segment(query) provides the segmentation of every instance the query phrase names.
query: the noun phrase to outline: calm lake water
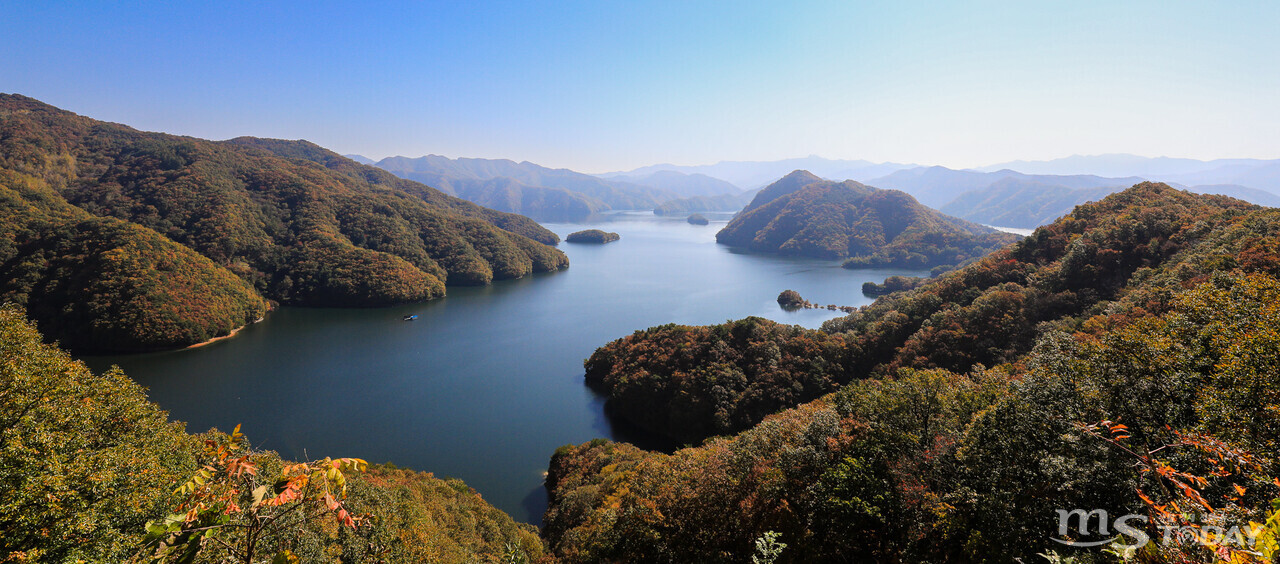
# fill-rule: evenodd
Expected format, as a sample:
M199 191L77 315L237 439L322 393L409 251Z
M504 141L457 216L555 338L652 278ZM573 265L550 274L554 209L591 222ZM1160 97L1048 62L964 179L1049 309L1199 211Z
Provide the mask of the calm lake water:
M622 240L604 245L560 244L572 261L569 270L476 288L449 288L446 299L382 309L280 309L233 338L195 349L154 354L85 358L96 371L116 363L150 391L149 397L194 432L216 427L228 431L239 422L255 446L275 450L288 458L355 457L433 472L438 476L462 478L494 505L521 520L539 524L547 501L541 482L551 454L559 446L600 437L644 443L644 439L612 425L603 414L603 400L583 386L583 361L595 348L635 330L666 323L711 324L753 315L813 328L840 313L823 310L782 311L774 301L781 290L794 289L811 302L856 306L871 302L859 291L864 281L880 282L892 274L928 275L918 271L844 270L836 262L742 254L714 243L714 235L730 216L710 214L711 226L691 226L681 218L661 218L646 212L621 212L588 224L545 224L560 236L589 227L618 232ZM401 321L405 314L418 314L416 321Z

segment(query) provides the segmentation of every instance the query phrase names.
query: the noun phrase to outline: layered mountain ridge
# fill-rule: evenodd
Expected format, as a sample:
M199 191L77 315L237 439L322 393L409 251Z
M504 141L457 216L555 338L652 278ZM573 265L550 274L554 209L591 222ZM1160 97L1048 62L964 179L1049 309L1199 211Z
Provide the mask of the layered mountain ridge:
M19 95L0 95L0 189L4 189L4 229L0 244L0 298L23 305L45 334L79 350L142 350L187 345L226 334L264 314L267 299L287 304L322 306L372 306L442 297L446 285L474 285L567 267L566 255L551 247L559 238L527 218L487 209L346 158L307 142L244 138L218 142L146 132L83 117Z

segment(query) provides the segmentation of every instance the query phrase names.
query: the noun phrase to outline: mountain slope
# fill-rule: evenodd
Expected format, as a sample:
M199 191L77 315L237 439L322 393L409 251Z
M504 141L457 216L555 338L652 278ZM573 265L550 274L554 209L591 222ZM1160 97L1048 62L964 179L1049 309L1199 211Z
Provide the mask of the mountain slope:
M509 160L464 158L455 159L434 155L418 158L390 157L378 162L377 166L398 176L450 191L459 197L476 202L499 202L520 208L511 210L545 220L581 220L591 213L608 209L650 209L664 201L680 197L675 191L618 181L612 181L564 169L551 169L527 162L517 163Z
M1201 491L1214 519L1261 522L1274 512L1269 501L1280 495L1280 483L1272 483L1280 438L1280 383L1274 378L1280 310L1280 211L1145 183L1077 209L1010 247L913 290L888 296L818 331L780 330L752 319L701 328L662 325L602 346L586 364L589 377L615 400L645 401L644 424L676 423L662 428L678 436L695 424L716 433L743 432L664 455L602 440L558 449L549 472L544 536L555 554L569 563L629 558L659 560L670 553L701 562L740 562L767 532L789 544L778 561L1012 562L1058 548L1055 508L1082 507L1171 519L1157 508L1190 502ZM1157 465L1198 476L1188 490L1155 474ZM1217 453L1226 453L1237 466L1217 472ZM1170 560L1179 548L1152 544L1147 547ZM1120 434L1099 420L1124 423ZM1106 439L1123 434L1123 449ZM1216 493L1253 491L1250 498Z
M680 375L697 373L703 362L695 345L664 355L665 342L690 344L676 329L638 333L602 347L587 362L587 380L608 392L617 414L644 413L634 419L653 430L689 441L713 433L738 430L772 412L827 392L851 378L909 368L943 368L962 372L979 363L989 366L1013 361L1029 350L1039 324L1049 322L1075 327L1094 315L1097 304L1122 298L1131 306L1158 309L1172 288L1206 270L1208 264L1230 263L1214 255L1225 252L1248 260L1249 267L1280 270L1280 257L1268 250L1269 240L1248 237L1251 228L1275 238L1280 231L1280 210L1263 209L1226 197L1196 195L1158 184L1144 183L1096 202L1077 207L1073 213L1023 239L953 273L934 279L918 289L883 297L852 315L825 323L823 333L853 340L845 346L844 356L825 355L832 360L820 378L776 364L747 378L686 378ZM677 415L664 406L673 396L704 411L681 409L681 425L659 423ZM1132 278L1139 269L1160 267L1170 260L1188 264L1182 267ZM730 343L731 326L724 326L699 338ZM829 340L829 336L816 332L803 338L817 344ZM1252 224L1244 219L1249 211L1257 217ZM707 345L727 356L724 347Z
M93 316L120 338L74 336L47 313L37 319L50 338L74 339L74 346L131 350L192 344L258 318L263 310L262 296L288 304L327 306L367 306L419 300L443 295L445 285L478 284L566 267L564 254L521 233L554 243L557 237L526 218L489 210L350 160L306 142L242 138L221 143L140 131L79 116L22 96L0 94L0 171L8 209L0 266L8 298L25 304L32 314L93 306ZM128 337L112 319L144 319L155 327L196 324L183 330L146 330ZM98 291L96 300L78 304L74 289ZM70 281L55 273L78 269L79 278Z
M917 203L911 196L899 191L878 189L850 181L839 183L823 181L804 171L796 171L761 191L751 203L717 234L717 242L763 252L824 258L850 258L858 260L853 265L890 265L928 267L945 264L955 265L1016 240L1015 236L940 214Z
M0 419L4 440L0 441L0 531L0 559L17 562L135 562L146 539L148 521L161 521L185 500L174 490L212 461L204 453L203 441L225 435L212 431L193 436L146 397L146 390L116 368L97 375L62 350L47 344L17 306L0 305ZM497 562L516 557L535 562L544 551L535 527L514 521L460 481L385 465L346 475L345 505L354 513L372 517L361 523L360 534L341 534L329 519L312 520L282 535L269 532L257 539L260 554L277 544L286 544L302 562ZM249 455L259 471L275 477L286 462L273 453L252 449L237 454ZM221 545L208 542L197 562L226 561L215 556ZM242 491L243 498L233 498L244 508L254 501L249 491ZM225 534L217 540L235 544L236 534Z

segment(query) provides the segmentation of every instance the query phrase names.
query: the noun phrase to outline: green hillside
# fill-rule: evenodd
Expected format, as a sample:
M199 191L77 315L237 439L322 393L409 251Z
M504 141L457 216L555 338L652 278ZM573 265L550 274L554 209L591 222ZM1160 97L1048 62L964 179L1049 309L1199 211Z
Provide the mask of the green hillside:
M0 439L0 560L7 562L127 562L144 551L148 521L158 521L177 510L183 499L175 490L208 463L202 444L205 440L223 441L227 436L215 431L191 436L146 398L145 391L117 369L97 375L62 351L45 343L17 306L1 306L0 315ZM254 540L260 555L288 549L304 562L507 562L513 559L537 560L544 552L535 527L516 523L459 480L442 480L430 474L383 466L350 475L344 506L362 519L359 529L345 529L332 519L293 521ZM224 544L243 548L246 539L231 525L204 546L197 562L227 562L215 556ZM262 475L288 464L273 453L250 449L247 453ZM244 491L238 500L242 508L253 504L251 492ZM208 477L212 483L223 478L217 474Z
M926 267L960 264L1014 241L1017 237L944 215L921 205L906 193L869 187L853 181L838 183L822 180L804 171L797 171L761 191L751 203L717 234L717 242L761 252L832 259L849 258L846 267Z
M661 326L607 344L586 361L588 379L609 394L613 412L682 440L695 440L688 429L734 434L665 455L603 440L560 449L552 459L544 535L554 553L568 562L640 559L741 562L771 533L786 546L778 562L843 561L942 562L1031 562L1056 549L1065 560L1085 554L1048 541L1059 534L1056 508L1092 508L1150 517L1145 532L1157 539L1163 527L1246 526L1265 523L1280 492L1280 411L1280 355L1280 306L1280 212L1223 197L1197 195L1146 182L1075 211L1010 247L912 290L894 293L815 332L751 319L708 327ZM1137 556L1143 562L1217 562L1210 547L1149 543ZM1272 517L1271 534L1280 529L1280 517Z
M6 214L0 247L0 277L5 299L26 305L47 335L79 349L136 350L180 346L222 335L264 314L265 298L287 304L318 306L374 306L442 297L446 285L474 285L567 267L565 254L551 247L559 238L527 218L490 210L350 160L307 142L241 138L221 143L140 131L82 117L18 95L0 95L0 213Z

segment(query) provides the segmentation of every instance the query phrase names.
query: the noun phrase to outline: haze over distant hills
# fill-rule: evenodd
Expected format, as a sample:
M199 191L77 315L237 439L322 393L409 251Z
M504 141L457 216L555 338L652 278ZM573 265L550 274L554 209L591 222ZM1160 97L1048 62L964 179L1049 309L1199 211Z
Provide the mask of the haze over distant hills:
M391 157L374 164L402 177L427 183L444 191L494 209L524 214L545 221L580 221L598 212L614 209L654 209L657 214L671 215L705 211L736 211L753 198L755 192L794 170L808 170L818 178L835 181L854 180L878 188L903 190L924 205L967 220L990 225L1029 228L1050 223L1076 206L1144 181L1158 181L1197 193L1221 194L1268 206L1280 205L1280 160L1242 159L1201 160L1163 157L1151 158L1125 154L1068 157L1046 161L1016 161L961 171L945 167L828 159L816 156L770 161L726 161L708 165L684 166L657 164L628 171L591 175L505 160ZM354 160L373 162L358 155L350 155Z
M739 187L727 181L698 173L685 173L667 170L660 170L648 174L631 176L627 175L611 177L610 180L631 183L661 189L675 191L686 197L707 196L716 196L726 194L736 194L742 192Z
M652 209L667 201L688 197L713 196L739 193L738 188L727 182L703 175L687 175L673 171L639 175L624 179L605 179L565 169L552 169L532 163L498 159L448 158L434 154L418 158L390 157L374 163L378 167L404 178L425 183L445 192L497 210L523 214L542 221L580 221L597 212L613 209Z
M1280 160L1246 159L1219 159L1206 161L1193 159L1162 157L1151 158L1128 154L1105 154L1101 155L1079 155L1044 161L1013 161L979 168L974 170L990 172L1002 169L1011 169L1030 174L1092 174L1104 176L1138 176L1154 181L1165 181L1187 185L1236 184L1280 194Z
M1055 176L1049 175L1029 175L1008 169L995 172L981 172L965 170L955 170L939 166L902 170L883 177L870 180L869 184L882 188L898 189L913 194L923 205L939 208L966 192L988 188L999 181L1008 178L1074 189L1098 188L1107 186L1126 187L1142 181L1141 177L1117 178L1106 178L1090 175Z
M692 175L701 174L730 182L740 188L749 190L765 186L795 170L806 170L822 178L841 180L849 179L863 181L886 175L898 170L917 167L913 164L878 163L862 160L833 160L815 156L771 161L724 161L711 165L683 166L661 164L642 167L631 171L600 174L601 178L639 177L662 171L674 171Z

